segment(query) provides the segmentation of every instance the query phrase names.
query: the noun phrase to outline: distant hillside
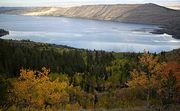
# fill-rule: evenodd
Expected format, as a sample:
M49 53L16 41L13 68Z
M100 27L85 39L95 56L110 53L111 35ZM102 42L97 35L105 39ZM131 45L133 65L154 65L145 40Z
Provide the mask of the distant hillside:
M16 10L11 10L5 13L15 14L14 13L26 15L45 16L64 16L71 17L86 18L90 19L109 20L118 21L129 22L140 23L159 24L165 24L168 22L176 20L180 20L180 11L170 9L150 3L151 4L127 4L107 5L88 5L73 7L66 8L54 7L49 7L33 8L21 9L17 8Z
M30 15L37 16L60 16L73 17L90 19L107 20L125 22L137 23L150 24L155 24L163 26L164 28L163 30L159 30L155 33L167 33L173 35L174 35L175 38L179 38L180 40L180 10L174 10L163 7L155 4L150 3L148 4L127 4L107 5L88 5L73 7L66 8L54 7L50 7L32 8L28 10L10 10L5 13L14 14Z
M27 11L31 10L36 7L0 7L0 14L4 13L13 14L20 14Z

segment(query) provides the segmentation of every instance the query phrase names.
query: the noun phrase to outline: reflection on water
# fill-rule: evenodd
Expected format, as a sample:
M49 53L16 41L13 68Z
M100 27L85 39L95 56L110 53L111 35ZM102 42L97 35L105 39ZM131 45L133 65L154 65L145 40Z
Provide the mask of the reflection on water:
M20 40L24 39L29 40L40 42L53 43L55 44L66 45L78 48L93 49L110 51L125 52L141 52L145 49L151 52L155 52L166 51L174 49L180 48L180 40L173 39L170 35L164 34L159 35L157 34L151 34L150 32L159 27L152 25L131 24L114 22L104 21L90 20L78 19L59 17L36 17L28 16L10 15L6 15L2 14L0 17L0 28L2 28L10 31L10 35L4 36L3 39L13 39Z

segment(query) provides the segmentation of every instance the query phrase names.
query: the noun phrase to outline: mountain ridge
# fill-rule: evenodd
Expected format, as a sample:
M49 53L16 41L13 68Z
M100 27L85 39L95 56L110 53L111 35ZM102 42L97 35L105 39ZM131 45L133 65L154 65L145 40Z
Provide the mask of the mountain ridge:
M107 20L121 22L135 23L146 24L154 24L163 27L163 29L162 30L158 30L154 33L166 33L171 35L175 38L180 39L180 10L175 10L171 9L161 6L151 3L147 3L149 4L119 4L107 5L109 4L103 5L86 5L70 7L63 8L61 7L39 7L22 10L16 9L18 10L11 10L4 13L13 14L27 15L34 16L59 16L70 17L79 18L90 19L103 20Z

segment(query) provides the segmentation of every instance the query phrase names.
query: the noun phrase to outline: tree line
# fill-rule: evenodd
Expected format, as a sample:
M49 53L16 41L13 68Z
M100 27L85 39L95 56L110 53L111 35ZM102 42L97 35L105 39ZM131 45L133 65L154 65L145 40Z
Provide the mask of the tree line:
M152 110L166 110L168 105L170 109L178 111L178 103L180 98L178 94L179 90L180 76L180 49L169 52L163 52L159 54L151 54L147 52L141 53L122 53L99 51L92 51L80 49L76 49L63 46L58 46L41 43L36 43L28 41L0 40L0 90L1 88L0 97L0 109L9 110L64 110L95 109L102 108L109 109L118 108L123 109L137 107L141 109L146 106Z

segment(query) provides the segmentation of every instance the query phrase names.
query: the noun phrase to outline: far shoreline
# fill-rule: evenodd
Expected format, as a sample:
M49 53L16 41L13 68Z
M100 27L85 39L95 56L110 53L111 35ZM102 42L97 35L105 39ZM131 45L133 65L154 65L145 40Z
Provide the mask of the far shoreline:
M9 34L9 31L3 30L5 29L0 29L0 37L4 36Z
M121 23L133 24L146 25L152 25L157 26L161 29L156 29L153 31L149 33L156 34L167 34L172 36L172 38L177 39L179 40L180 38L180 31L178 31L179 27L180 28L179 26L174 26L174 27L172 30L172 28L171 24L167 25L158 24L154 23L146 23L130 22L120 21L112 20L108 20L96 19L90 18L76 17L62 16L46 15L32 15L16 14L7 14L10 15L16 15L25 16L40 17L60 17L71 18L75 19L90 20L105 21ZM173 29L177 29L177 30L175 30Z

